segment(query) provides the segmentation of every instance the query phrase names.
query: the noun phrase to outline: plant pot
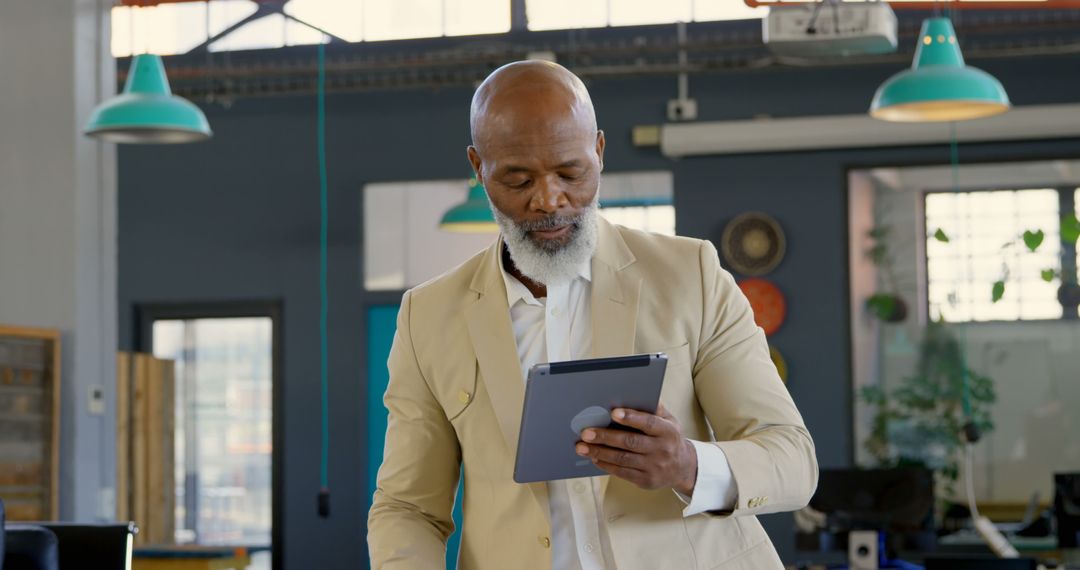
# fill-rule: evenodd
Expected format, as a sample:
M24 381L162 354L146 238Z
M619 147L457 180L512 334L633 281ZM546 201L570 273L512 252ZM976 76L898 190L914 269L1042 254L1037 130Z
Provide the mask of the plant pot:
M1075 311L1080 304L1080 284L1069 282L1064 282L1059 288L1057 294L1058 300L1065 309Z
M867 299L866 304L867 309L877 318L888 323L899 323L906 319L908 311L905 301L897 295L889 294L876 294Z

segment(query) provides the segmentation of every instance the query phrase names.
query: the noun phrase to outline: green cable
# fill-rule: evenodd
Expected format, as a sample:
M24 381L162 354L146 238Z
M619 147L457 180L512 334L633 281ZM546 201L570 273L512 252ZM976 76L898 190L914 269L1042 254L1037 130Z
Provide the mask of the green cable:
M328 188L326 158L325 123L325 46L322 42L318 46L317 117L318 158L320 185L320 347L321 415L321 444L320 485L324 494L328 488L329 424L328 368L329 355L328 346L328 310L329 306L327 277L328 239Z
M966 357L966 327L959 325L960 333L957 341L961 365L962 380L961 384L962 390L961 399L964 418L969 421L973 421L970 391L970 375ZM950 122L950 160L952 183L952 188L954 193L959 191L959 160L958 141L955 122Z

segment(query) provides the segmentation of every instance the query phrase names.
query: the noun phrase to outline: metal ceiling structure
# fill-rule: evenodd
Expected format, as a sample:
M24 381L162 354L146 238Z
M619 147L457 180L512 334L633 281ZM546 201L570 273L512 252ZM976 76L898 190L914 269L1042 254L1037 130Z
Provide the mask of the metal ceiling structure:
M544 31L511 30L507 34L369 42L332 41L327 47L327 89L331 92L418 88L429 89L475 85L496 65L546 52L584 78L693 74L791 65L771 55L762 43L760 20L686 23L686 63L680 63L675 24ZM306 94L314 92L316 75L316 46L299 46L251 51L209 52L205 47L260 17L280 13L285 0L263 0L255 13L187 54L165 57L174 92L190 99L226 103L237 98ZM956 29L964 39L964 56L973 59L1031 55L1080 53L1080 10L966 10L956 17ZM909 62L921 20L931 12L924 10L898 13L900 50L894 54L814 61L811 65L832 66ZM138 6L193 0L123 0L125 4ZM524 11L525 0L512 0L514 9ZM1080 4L1080 0L1048 0L1044 3L1066 1ZM126 79L123 70L117 80Z

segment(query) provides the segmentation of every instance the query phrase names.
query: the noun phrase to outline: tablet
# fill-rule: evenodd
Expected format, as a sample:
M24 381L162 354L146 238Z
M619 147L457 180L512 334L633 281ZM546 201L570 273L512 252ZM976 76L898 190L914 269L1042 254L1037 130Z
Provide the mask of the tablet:
M607 474L594 465L590 459L576 455L575 446L582 430L591 427L608 427L630 429L613 422L610 416L612 410L619 407L656 413L668 358L663 352L619 357L538 364L531 368L528 375L514 471L514 481L524 483L601 475Z

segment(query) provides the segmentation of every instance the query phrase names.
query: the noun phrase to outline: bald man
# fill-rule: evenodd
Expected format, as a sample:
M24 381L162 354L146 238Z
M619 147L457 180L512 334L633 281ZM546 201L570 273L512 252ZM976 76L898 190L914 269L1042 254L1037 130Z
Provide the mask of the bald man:
M754 515L804 507L816 487L817 467L812 439L770 359L764 334L754 323L750 307L709 242L650 234L609 224L598 216L598 199L605 144L587 89L577 77L557 64L533 61L508 64L492 73L475 92L471 109L472 143L467 157L488 195L501 232L497 242L447 274L404 293L389 363L390 379L384 400L389 413L384 457L368 522L368 545L373 569L429 569L443 567L459 473L464 473L463 522L459 569L614 570L783 568L773 546ZM527 370L535 363L664 351L669 357L658 414L616 408L612 421L641 430L586 429L574 449L609 475L522 485L512 480Z

